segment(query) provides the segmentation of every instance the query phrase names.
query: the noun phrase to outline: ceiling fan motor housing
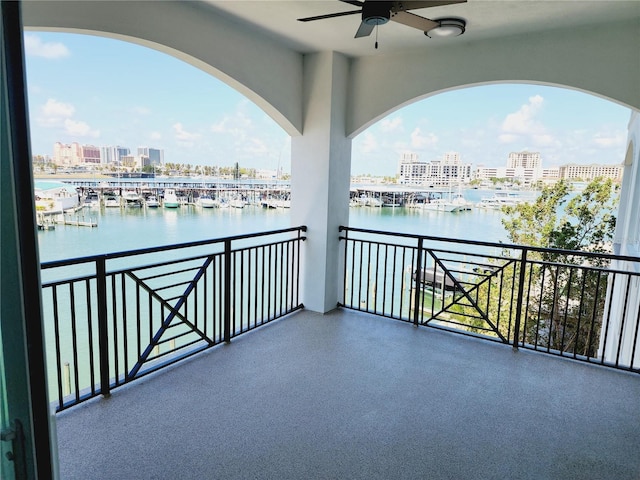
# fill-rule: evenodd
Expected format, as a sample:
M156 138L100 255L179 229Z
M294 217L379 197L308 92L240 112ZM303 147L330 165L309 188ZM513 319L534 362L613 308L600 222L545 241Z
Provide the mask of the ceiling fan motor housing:
M367 1L363 3L362 12L362 21L368 25L381 25L385 24L389 21L392 2L376 1Z

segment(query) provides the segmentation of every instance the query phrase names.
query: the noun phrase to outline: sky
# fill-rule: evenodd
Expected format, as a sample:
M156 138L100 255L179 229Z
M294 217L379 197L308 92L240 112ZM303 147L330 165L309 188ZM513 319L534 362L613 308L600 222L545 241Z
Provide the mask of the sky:
M26 31L25 43L32 154L52 156L54 142L98 145L118 145L130 148L135 155L138 145L163 149L165 162L215 166L231 166L237 161L241 167L290 171L290 138L280 126L251 101L218 79L180 60L149 48L118 40L79 34ZM406 152L417 153L420 161L433 161L450 152L458 152L463 163L488 166L505 166L510 152L531 151L540 153L544 167L573 163L620 164L624 158L630 109L597 96L563 88L528 84L495 84L463 88L434 95L390 113L354 138L352 146L352 174L396 175L399 157Z

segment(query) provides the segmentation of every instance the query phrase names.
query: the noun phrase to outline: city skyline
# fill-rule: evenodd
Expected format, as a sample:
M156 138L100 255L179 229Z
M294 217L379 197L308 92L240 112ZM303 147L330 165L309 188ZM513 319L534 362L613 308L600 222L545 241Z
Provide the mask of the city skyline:
M25 44L33 155L52 155L54 142L125 146L134 151L141 145L165 150L165 162L226 167L236 162L247 168L290 170L290 138L270 117L239 93L219 80L178 59L148 48L117 40L79 34L25 32ZM404 152L416 153L421 161L434 161L451 151L459 153L463 162L487 166L505 166L510 152L527 151L540 152L544 167L575 163L619 164L623 161L630 109L591 95L567 89L529 84L493 84L448 91L413 103L388 114L355 137L352 146L352 174L396 175L399 159Z

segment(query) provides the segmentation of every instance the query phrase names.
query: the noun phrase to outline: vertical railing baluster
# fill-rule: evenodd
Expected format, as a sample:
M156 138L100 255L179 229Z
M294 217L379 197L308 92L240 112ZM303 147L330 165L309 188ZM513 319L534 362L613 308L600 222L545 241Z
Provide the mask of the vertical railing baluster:
M100 367L100 383L101 381L100 391L103 396L110 396L109 353L108 328L107 307L106 278L106 261L104 257L101 257L96 260L96 276L97 294L98 316L98 331Z
M519 282L518 287L516 309L514 330L513 347L516 351L518 348L519 334L520 330L522 309L523 293L525 280L527 257L528 248L523 248L522 251L520 263Z
M414 315L413 322L416 327L419 325L420 299L420 287L422 279L422 267L423 245L423 238L419 236L418 240L416 265L417 265L415 276L414 291ZM434 286L435 284L435 274L434 276Z
M231 339L231 239L226 239L224 243L224 256L225 260L224 271L224 313L223 311L224 319L224 339L225 343L229 343Z

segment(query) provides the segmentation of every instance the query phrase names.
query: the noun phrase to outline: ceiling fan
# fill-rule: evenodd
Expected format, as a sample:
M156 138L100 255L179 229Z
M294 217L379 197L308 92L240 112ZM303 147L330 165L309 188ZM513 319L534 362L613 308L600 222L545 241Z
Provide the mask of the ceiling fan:
M390 20L422 31L428 36L428 31L444 29L440 33L446 35L459 35L464 32L465 26L464 20L452 18L433 20L408 12L409 10L439 6L462 3L467 1L463 0L421 1L406 0L402 1L354 0L339 0L345 3L359 7L362 9L302 18L297 21L307 22L356 14L361 13L361 23L355 34L355 38L369 36L376 26L385 24Z

